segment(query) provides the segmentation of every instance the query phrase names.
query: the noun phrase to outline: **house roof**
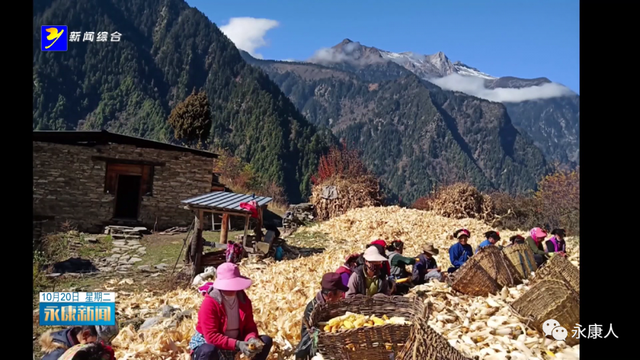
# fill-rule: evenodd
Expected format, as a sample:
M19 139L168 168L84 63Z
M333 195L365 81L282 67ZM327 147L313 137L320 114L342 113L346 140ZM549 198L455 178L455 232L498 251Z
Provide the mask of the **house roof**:
M241 208L239 203L255 200L260 207L271 202L273 198L228 192L216 191L181 201L182 203L191 207L205 209L232 212L244 212L249 213L248 211Z
M172 151L189 152L201 156L211 158L218 158L217 154L210 152L162 142L131 136L113 133L105 130L97 131L39 131L33 130L33 141L55 143L73 145L81 145L88 146L111 143L132 145L142 148L151 148Z

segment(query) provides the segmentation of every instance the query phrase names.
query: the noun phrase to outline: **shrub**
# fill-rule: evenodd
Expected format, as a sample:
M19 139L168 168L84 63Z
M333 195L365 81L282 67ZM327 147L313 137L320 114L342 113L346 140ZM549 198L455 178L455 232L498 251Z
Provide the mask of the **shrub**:
M498 224L505 228L515 230L525 230L539 226L550 230L554 228L563 228L570 234L579 236L579 170L572 171L561 169L541 180L538 185L538 191L532 194L512 196L502 193L490 194L496 206L496 213L499 217Z
M347 147L346 143L342 142L340 146L335 146L331 148L327 154L323 155L320 159L317 174L312 177L312 184L317 185L323 183L325 180L338 177L347 178L359 178L370 174L360 159L360 155L358 151Z

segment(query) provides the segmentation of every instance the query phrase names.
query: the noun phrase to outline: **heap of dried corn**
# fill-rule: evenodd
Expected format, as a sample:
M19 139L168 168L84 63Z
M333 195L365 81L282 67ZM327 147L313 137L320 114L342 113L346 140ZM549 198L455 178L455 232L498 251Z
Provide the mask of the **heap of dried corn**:
M462 183L458 183L442 188L429 197L422 205L427 210L433 211L436 214L455 219L473 218L486 221L490 221L494 219L495 206L490 196L483 194L474 187L468 184Z
M325 180L322 184L316 185L312 188L312 195L310 200L314 204L316 213L316 219L322 221L330 219L344 214L351 209L381 205L382 194L377 179L371 176L366 175L353 179L345 179L337 177ZM326 199L322 197L322 193L325 186L335 186L337 191L337 199Z
M433 304L429 325L448 339L450 344L466 355L471 357L477 355L482 359L509 359L545 359L550 356L559 359L578 359L579 346L569 347L564 342L547 339L536 331L526 327L527 320L521 318L510 308L510 304L529 289L528 280L524 280L525 284L510 288L505 287L499 294L486 297L476 297L451 293L451 288L443 283L435 282L413 288L408 296L424 293Z
M252 263L245 259L241 265L242 273L252 278L255 283L247 292L253 303L255 320L261 333L267 334L275 340L270 359L293 359L292 353L300 338L301 317L305 306L317 292L322 274L336 270L347 254L363 251L366 244L375 239L402 239L405 243L405 255L412 256L421 252L423 244L432 243L441 251L435 258L444 270L449 266L448 249L455 241L451 235L457 228L468 228L471 233L470 243L474 248L484 239L480 235L492 228L475 219L456 220L435 215L429 212L395 207L371 207L352 210L342 216L299 231L312 233L326 233L332 242L317 244L328 249L323 253L289 261ZM520 358L547 359L547 351L555 352L558 358L569 359L571 351L577 352L578 346L561 353L562 343L545 340L541 335L526 329L509 310L507 305L525 290L526 286L503 290L500 296L486 298L453 295L445 284L435 283L414 289L414 292L426 287L431 289L430 297L436 312L430 321L435 330L444 334L454 346L470 356L480 355L480 359L502 359L505 352L510 348L512 360ZM174 329L169 320L150 329L137 333L131 327L124 329L116 339L116 354L118 359L187 359L187 344L194 330L197 315L193 314ZM159 298L143 294L119 294L118 317L134 317L136 313L151 314L166 303L184 309L198 309L203 297L195 291L173 291ZM577 241L567 238L567 248L573 263L579 267L579 251ZM517 232L506 231L500 234L505 239Z

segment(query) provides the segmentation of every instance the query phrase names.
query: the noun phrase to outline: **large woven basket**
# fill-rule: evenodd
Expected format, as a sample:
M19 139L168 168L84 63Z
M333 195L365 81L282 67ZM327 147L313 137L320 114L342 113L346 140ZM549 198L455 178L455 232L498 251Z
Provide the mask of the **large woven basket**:
M555 255L536 271L531 284L534 284L545 279L555 279L564 281L569 284L574 291L579 295L580 291L580 273L579 269L563 256Z
M472 360L465 356L449 344L448 340L428 325L429 312L419 321L415 321L410 336L402 349L394 360Z
M533 252L530 247L526 244L515 244L512 246L506 247L503 251L505 255L510 261L523 279L528 279L531 273L536 271L537 267L534 256Z
M489 246L482 249L476 254L467 260L454 274L454 279L451 284L452 288L455 290L468 295L481 296L486 296L489 294L496 294L503 286L514 286L522 283L522 278L513 265L497 246Z
M391 354L395 354L400 351L409 337L413 327L412 325L387 324L378 326L358 328L335 333L320 331L318 335L318 352L322 354L323 358L329 360L389 360ZM352 298L344 299L336 303L329 303L316 306L310 316L311 326L320 329L319 322L327 321L335 317L343 315L348 312L369 316L374 315L381 317L385 314L389 317L398 316L412 322L422 319L418 315L424 313L424 302L417 297L387 296L378 296L370 297L362 295L358 295ZM350 349L351 345L355 350Z
M552 279L544 279L535 284L512 304L512 307L520 316L531 319L533 326L542 334L544 334L543 327L544 322L551 319L555 320L563 327L567 330L568 336L565 341L568 345L572 346L578 344L579 340L571 336L573 330L580 320L580 299L569 285L563 281Z

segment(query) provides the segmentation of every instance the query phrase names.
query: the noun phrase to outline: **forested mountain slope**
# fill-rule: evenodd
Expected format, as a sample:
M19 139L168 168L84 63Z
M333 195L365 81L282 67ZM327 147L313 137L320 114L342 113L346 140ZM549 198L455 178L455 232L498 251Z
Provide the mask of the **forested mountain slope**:
M334 139L328 131L319 131L305 120L290 101L262 71L246 64L235 47L207 17L181 0L57 0L53 1L35 0L33 37L34 55L33 129L74 130L106 129L115 132L171 142L175 140L166 121L171 109L195 89L204 89L211 103L213 123L211 135L212 147L230 149L234 154L251 163L264 177L281 185L291 201L298 202L309 194L310 177L316 169L319 155ZM121 42L70 42L68 52L41 52L40 47L40 25L65 24L69 31L118 32L122 34Z

